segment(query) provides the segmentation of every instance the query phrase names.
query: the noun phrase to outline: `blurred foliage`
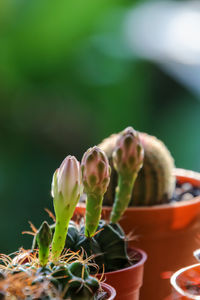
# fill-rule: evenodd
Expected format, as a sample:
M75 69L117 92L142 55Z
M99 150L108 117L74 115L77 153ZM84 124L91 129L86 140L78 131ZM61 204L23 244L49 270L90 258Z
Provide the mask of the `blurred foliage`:
M200 162L198 151L200 144L198 131L200 104L195 97L152 64L135 58L129 51L123 38L122 23L127 10L133 5L132 1L102 0L67 1L39 0L30 1L20 0L0 0L0 9L0 133L1 142L0 153L0 233L1 237L0 252L10 252L21 246L30 247L31 237L22 236L21 231L29 229L28 220L33 222L37 228L46 216L43 207L52 208L52 200L50 196L51 176L67 154L75 154L79 160L88 147L98 143L105 137L130 125L141 131L146 131L162 139L168 146L175 158L176 166L199 170Z

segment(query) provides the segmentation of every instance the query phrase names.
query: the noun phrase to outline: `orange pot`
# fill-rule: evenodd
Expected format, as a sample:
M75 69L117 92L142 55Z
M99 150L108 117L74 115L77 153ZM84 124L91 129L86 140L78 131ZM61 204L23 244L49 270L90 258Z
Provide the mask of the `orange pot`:
M142 287L143 279L143 274L144 264L146 260L147 256L145 252L139 249L129 248L128 252L130 256L136 250L139 255L140 255L140 259L139 262L129 267L119 270L111 272L106 272L104 278L105 276L105 282L114 287L116 291L117 294L115 299L118 300L139 300L139 296L141 285ZM97 275L100 279L101 275L101 274Z
M171 278L171 285L173 286L173 290L171 298L171 300L177 300L196 299L200 299L200 294L198 295L194 295L187 289L188 285L195 284L200 284L200 264L196 264L191 266L183 268L176 272Z
M111 300L116 299L116 290L110 285L105 283L101 283L101 287L106 293L107 291L108 296L107 300Z
M200 197L195 197L192 200L148 207L131 207L126 210L120 222L126 234L131 234L137 238L130 242L130 245L144 250L148 254L148 259L145 265L144 280L143 286L141 290L140 300L164 300L170 294L171 290L169 280L162 279L162 273L168 271L174 272L178 269L185 265L190 265L195 263L192 253L200 246L196 236L200 233ZM175 173L179 182L183 183L188 182L196 186L200 186L200 174L190 171L175 169ZM103 207L102 217L108 220L111 209L110 207ZM79 213L84 214L85 207L79 207Z

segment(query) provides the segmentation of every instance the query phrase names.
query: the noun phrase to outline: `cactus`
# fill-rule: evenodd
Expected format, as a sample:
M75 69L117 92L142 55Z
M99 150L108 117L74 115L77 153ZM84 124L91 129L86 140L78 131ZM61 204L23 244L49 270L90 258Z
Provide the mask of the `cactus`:
M99 293L100 285L97 278L90 276L88 264L89 264L88 260L83 260L78 254L72 253L67 253L69 254L60 258L59 264L54 265L50 260L45 267L41 267L38 265L37 252L27 253L29 263L13 263L14 261L19 260L20 252L13 260L8 256L1 257L2 264L0 265L0 269L2 276L0 280L0 294L2 300L14 300L21 299L30 300L34 299L41 300L61 299L82 300L91 300L97 299L96 295Z
M97 279L91 276L90 275L89 267L86 263L77 260L68 265L55 266L52 270L53 272L53 276L56 279L60 280L60 282L62 286L62 290L66 291L65 292L64 295L64 299L71 299L75 300L82 299L91 299L91 297L99 288L99 283Z
M106 272L115 271L125 267L131 265L131 261L127 253L127 241L123 230L119 224L107 223L105 221L101 220L97 229L97 233L92 237L84 236L85 226L84 224L77 227L75 223L69 226L68 234L66 240L66 245L70 246L70 250L75 251L73 252L81 251L83 248L85 252L85 258L89 256L93 256L93 261L99 268L99 272ZM90 266L91 273L96 273L96 269L92 266ZM73 240L71 238L73 235Z
M176 181L175 177L172 173L174 168L174 161L169 151L163 143L155 137L149 135L145 133L139 133L140 140L142 145L144 149L144 159L143 166L140 171L136 180L134 186L132 193L131 200L129 204L131 206L148 206L166 203L170 200L174 191ZM107 155L111 166L111 174L110 183L107 191L104 197L104 205L112 206L114 201L115 195L115 190L117 186L118 179L118 175L113 166L112 158L112 154L116 146L116 143L119 137L122 133L117 134L112 134L109 138L105 139L102 143L98 145Z
M95 147L88 149L83 156L81 164L83 183L84 187L84 191L87 195L86 208L86 218L85 235L89 237L94 235L98 226L101 214L102 205L103 197L107 189L109 183L110 175L110 168L107 157L102 150L95 146Z
M74 156L67 156L59 168L55 172L53 176L52 187L52 193L54 206L56 217L56 223L54 237L53 235L52 249L53 261L57 261L64 247L66 237L69 223L74 211L77 204L79 200L82 189L80 165Z

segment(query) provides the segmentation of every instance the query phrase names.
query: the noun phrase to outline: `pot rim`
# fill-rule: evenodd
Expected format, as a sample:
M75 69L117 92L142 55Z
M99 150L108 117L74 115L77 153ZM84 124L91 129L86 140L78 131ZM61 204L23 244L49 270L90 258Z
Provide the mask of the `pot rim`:
M116 295L116 291L114 287L104 282L102 282L100 283L101 287L107 292L110 292L109 298L106 300L111 300L115 299Z
M108 275L113 274L122 273L127 271L128 270L134 269L142 265L146 262L147 258L147 256L146 252L141 249L134 247L128 247L128 251L129 249L131 250L135 250L140 253L142 257L141 258L137 263L125 268L119 270L107 272L104 273L105 277L108 273Z
M200 298L200 294L199 296L197 295L191 295L190 293L186 292L178 285L176 281L179 275L185 271L189 269L191 269L197 266L200 266L200 263L196 263L198 264L194 264L180 269L173 274L170 279L170 282L173 287L177 292L183 296L185 296L189 298L190 299L194 299L199 300Z

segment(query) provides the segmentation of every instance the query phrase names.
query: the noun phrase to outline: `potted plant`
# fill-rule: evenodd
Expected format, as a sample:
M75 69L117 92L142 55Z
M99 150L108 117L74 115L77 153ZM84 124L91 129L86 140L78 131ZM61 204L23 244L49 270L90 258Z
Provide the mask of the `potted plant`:
M79 300L110 300L114 299L116 294L114 289L108 285L100 282L96 277L90 275L90 267L97 268L91 261L92 257L84 258L84 253L77 252L73 252L68 249L64 249L65 245L65 241L69 223L79 198L82 188L80 166L78 161L74 157L68 156L54 176L52 190L54 194L54 205L56 216L56 224L52 240L52 230L46 221L44 221L35 236L38 245L38 249L28 250L26 251L22 249L12 258L6 255L0 254L0 299L4 300L30 300L34 299L41 300L60 300L64 299Z
M67 156L58 169L54 172L52 183L52 192L55 215L55 223L51 226L54 232L52 244L52 250L53 256L59 257L63 248L67 248L75 253L83 251L84 260L91 256L93 264L90 268L90 271L96 273L96 269L92 266L98 266L99 273L98 278L104 278L106 283L113 285L117 293L116 299L135 300L139 300L139 293L143 280L143 269L146 259L146 255L142 250L133 248L127 249L127 240L121 227L117 222L126 206L121 207L121 198L115 210L118 216L111 222L100 221L103 198L108 186L110 178L110 168L108 160L104 152L96 146L87 150L83 156L81 164L82 178L74 180L73 177L77 177L79 164L74 157ZM86 203L86 209L84 212L84 217L78 224L70 220L76 205L82 193L81 189L79 189L79 182L82 182L85 194L87 198ZM133 169L137 172L141 166L143 157L141 147L141 154L136 162L129 167ZM131 138L132 150L130 153L134 152L138 147L138 142ZM37 239L35 234L32 250L37 248ZM124 174L129 177L130 170L123 169ZM123 283L119 285L119 280Z
M194 190L194 196L187 192L187 190L181 194L180 191L187 187L184 186L189 183L189 190L193 187L200 188L200 174L185 170L175 169L174 161L167 147L160 141L156 138L145 133L138 133L139 137L144 150L144 160L143 165L135 181L130 199L129 207L125 210L123 215L119 221L126 234L133 233L137 238L129 244L144 249L148 256L148 260L145 266L144 281L140 297L141 300L162 300L170 294L170 283L162 278L162 273L168 271L174 271L178 269L185 263L190 264L194 263L193 258L190 254L198 247L198 243L196 239L199 229L200 221L200 197L195 195L199 193L198 189ZM120 133L112 135L103 141L99 146L107 155L112 169L110 183L104 198L103 211L103 218L109 219L115 197L115 190L119 188L119 184L120 177L113 160L123 138L128 135L137 135L133 129L129 127ZM80 204L79 213L84 210L84 205ZM176 191L180 193L180 195L175 195ZM175 255L180 248L179 255ZM193 199L186 200L188 196ZM178 186L176 189L176 182Z
M21 249L13 257L1 254L0 257L0 299L5 300L30 300L34 299L41 300L60 300L64 299L75 300L114 300L116 293L113 287L104 283L101 283L98 279L90 275L89 269L90 263L90 259L84 260L82 255L67 250L55 259L55 253L49 249L51 241L51 229L46 221L41 226L37 234L37 238L39 249L33 251Z

